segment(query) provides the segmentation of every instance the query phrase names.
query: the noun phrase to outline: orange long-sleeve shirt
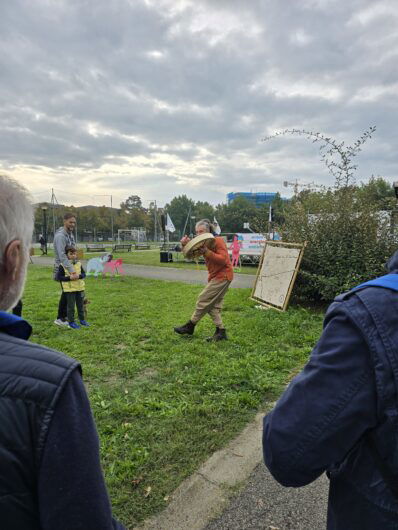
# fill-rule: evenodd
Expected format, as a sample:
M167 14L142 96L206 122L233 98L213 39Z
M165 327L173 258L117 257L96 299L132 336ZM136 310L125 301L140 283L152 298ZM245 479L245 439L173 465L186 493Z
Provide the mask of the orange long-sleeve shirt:
M229 257L228 250L223 238L217 236L214 241L214 249L208 249L205 255L205 261L208 271L208 281L215 279L220 281L225 280L233 281L233 268Z

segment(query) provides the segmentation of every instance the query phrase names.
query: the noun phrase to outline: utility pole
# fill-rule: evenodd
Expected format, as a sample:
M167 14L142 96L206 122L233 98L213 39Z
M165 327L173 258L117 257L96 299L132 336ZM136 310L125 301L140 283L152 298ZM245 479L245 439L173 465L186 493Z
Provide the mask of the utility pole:
M114 229L113 214L112 197L112 195L110 195L111 211L111 232L112 242L114 242Z
M188 221L188 218L190 223L191 221L190 222L191 210L191 206L190 204L188 213L183 230L183 232L182 236L186 235L185 234L186 229Z
M56 230L55 217L55 203L56 197L55 199L54 189L52 188L51 202L52 206L52 210L53 228L53 241L54 239Z
M113 209L113 196L108 194L97 194L99 195L94 195L94 197L110 197L110 205L111 213L110 211L111 227L111 231L112 243L114 240L114 228Z
M155 243L157 240L157 210L156 199L154 202L154 237Z

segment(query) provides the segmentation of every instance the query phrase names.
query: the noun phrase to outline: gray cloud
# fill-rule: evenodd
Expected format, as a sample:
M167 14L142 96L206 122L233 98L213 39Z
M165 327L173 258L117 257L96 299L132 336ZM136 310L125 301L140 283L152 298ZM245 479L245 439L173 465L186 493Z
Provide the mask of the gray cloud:
M261 144L260 138L280 128L303 128L319 131L350 143L372 124L378 129L358 158L360 179L377 173L393 181L396 171L397 72L398 36L396 29L398 6L392 1L354 0L347 5L338 0L286 0L282 7L279 1L210 0L199 2L104 0L84 2L73 0L58 2L16 0L0 6L0 167L30 183L35 167L44 178L40 183L36 177L28 186L39 191L70 170L79 175L79 187L91 193L97 188L122 196L139 191L145 200L157 198L160 203L170 200L175 194L185 193L198 200L223 201L228 190L286 191L281 186L286 178L332 184L332 179L319 160L318 147L301 138L280 138Z

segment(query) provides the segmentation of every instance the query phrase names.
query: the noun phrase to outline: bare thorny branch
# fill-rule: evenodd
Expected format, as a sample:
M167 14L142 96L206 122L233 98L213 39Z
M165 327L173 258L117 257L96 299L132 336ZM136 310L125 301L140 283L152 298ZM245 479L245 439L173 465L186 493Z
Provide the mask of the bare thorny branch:
M307 131L303 129L286 129L261 139L264 142L280 136L293 135L305 136L306 138L314 143L321 142L319 149L321 155L321 159L335 179L335 184L336 188L354 185L355 183L354 173L358 166L353 163L353 159L361 150L361 146L369 139L376 130L376 126L370 126L352 146L346 146L344 141L339 144L335 139L326 136L319 132Z

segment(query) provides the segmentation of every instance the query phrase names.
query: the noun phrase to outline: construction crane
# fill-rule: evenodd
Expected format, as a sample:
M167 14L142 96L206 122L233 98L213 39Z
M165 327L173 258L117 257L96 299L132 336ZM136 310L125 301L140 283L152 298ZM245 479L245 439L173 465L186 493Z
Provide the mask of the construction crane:
M298 193L298 189L301 187L310 190L312 190L316 188L323 188L323 186L319 185L314 182L308 183L299 183L297 179L293 182L286 181L288 180L283 181L283 186L286 187L293 187L294 191L294 194L297 195Z

